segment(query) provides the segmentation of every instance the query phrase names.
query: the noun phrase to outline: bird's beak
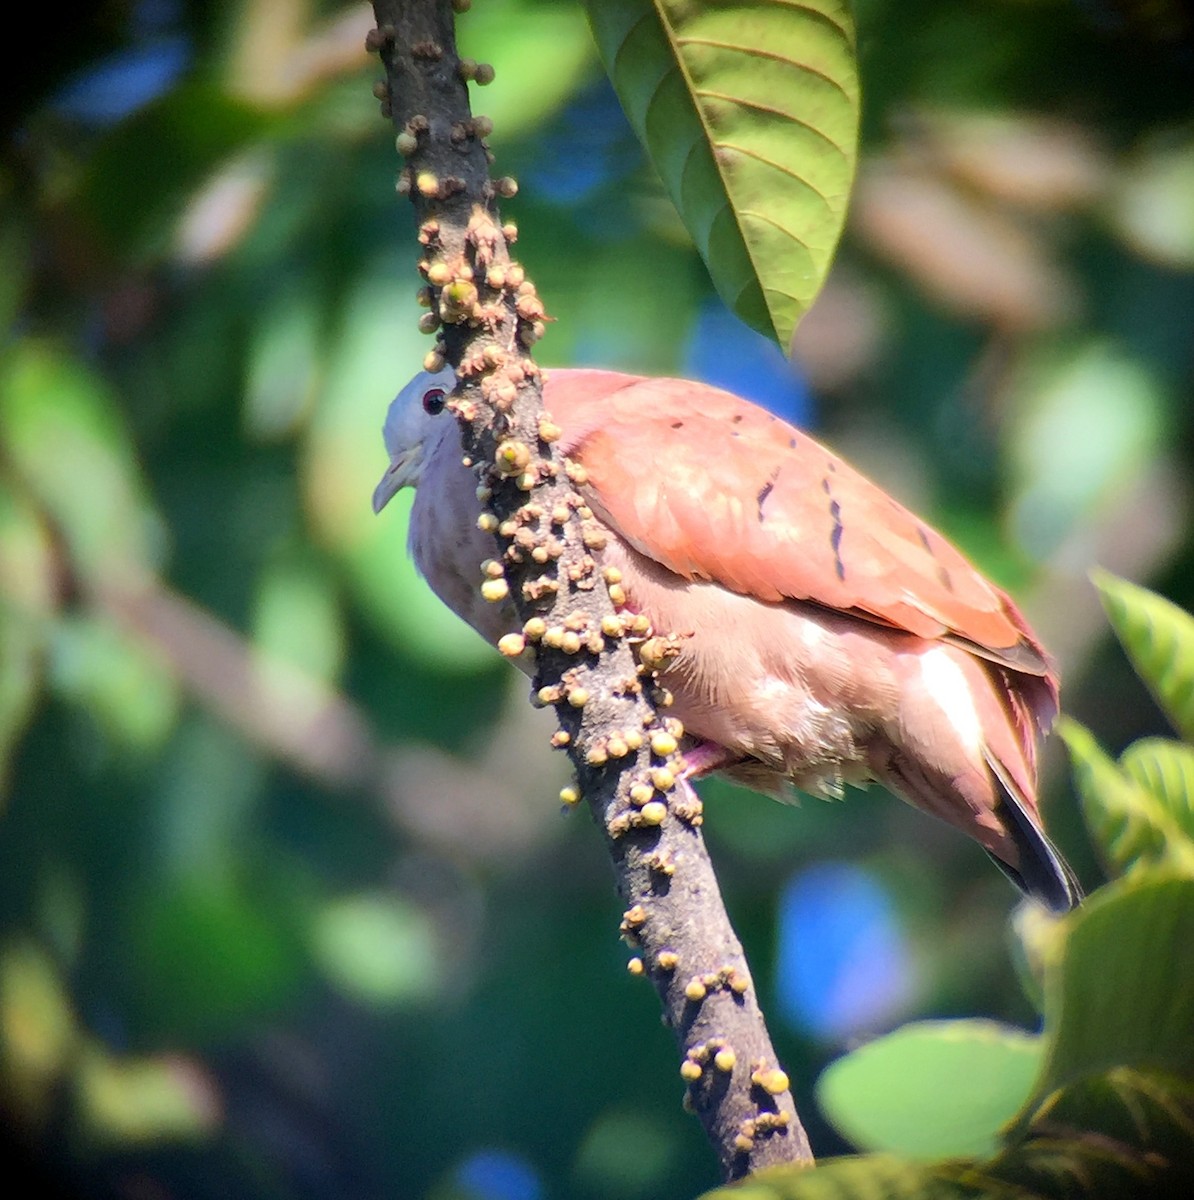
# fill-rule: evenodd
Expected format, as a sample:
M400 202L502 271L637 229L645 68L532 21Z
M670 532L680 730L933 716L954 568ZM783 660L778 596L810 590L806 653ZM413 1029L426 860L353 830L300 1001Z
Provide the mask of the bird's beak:
M373 492L372 503L374 513L379 514L396 493L411 482L411 455L405 454L393 460Z

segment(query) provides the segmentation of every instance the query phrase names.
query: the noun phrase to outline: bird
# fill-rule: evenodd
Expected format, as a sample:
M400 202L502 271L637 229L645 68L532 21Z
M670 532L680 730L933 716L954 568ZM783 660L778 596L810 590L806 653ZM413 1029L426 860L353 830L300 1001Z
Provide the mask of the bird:
M687 774L693 779L715 772L782 799L796 792L837 799L848 785L881 784L898 797L972 837L1025 895L1060 914L1078 905L1082 894L1074 874L1044 829L1037 802L1037 751L1059 711L1059 682L1051 661L1010 596L983 576L948 540L814 438L744 398L703 383L592 369L553 369L545 374L543 406L560 432L556 450L581 469L578 488L606 536L601 563L619 569L627 609L675 636L678 651L660 670L686 734ZM416 375L390 404L382 431L389 464L372 497L377 514L402 487L415 486L407 546L417 568L440 599L493 644L522 627L512 602L492 603L481 596L479 564L494 555L493 535L477 527L482 508L475 472L463 463L457 424L448 407L457 376L450 366Z

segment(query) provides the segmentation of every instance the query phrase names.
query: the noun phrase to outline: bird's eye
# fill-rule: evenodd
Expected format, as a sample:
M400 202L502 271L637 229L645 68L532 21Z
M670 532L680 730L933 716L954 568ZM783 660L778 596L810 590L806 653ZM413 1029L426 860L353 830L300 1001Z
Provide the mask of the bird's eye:
M446 394L444 390L439 388L429 389L424 395L422 402L425 412L433 416L438 415L444 408L446 400Z

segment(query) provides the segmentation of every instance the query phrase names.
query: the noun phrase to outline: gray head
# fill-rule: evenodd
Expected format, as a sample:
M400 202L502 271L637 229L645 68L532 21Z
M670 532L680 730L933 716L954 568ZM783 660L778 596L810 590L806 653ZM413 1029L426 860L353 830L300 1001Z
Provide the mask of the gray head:
M402 487L418 485L427 455L452 423L450 419L441 417L444 405L455 387L455 376L452 368L444 366L438 373L420 372L403 388L389 406L383 427L383 440L391 463L373 493L373 510L378 514Z

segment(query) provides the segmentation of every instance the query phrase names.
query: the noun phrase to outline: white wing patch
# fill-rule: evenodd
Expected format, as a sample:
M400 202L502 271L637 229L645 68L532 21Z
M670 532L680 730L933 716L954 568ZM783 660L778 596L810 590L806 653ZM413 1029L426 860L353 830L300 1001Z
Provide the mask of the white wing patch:
M969 685L962 670L953 659L949 647L940 646L920 655L920 667L926 692L940 708L967 748L975 754L981 754L984 744L982 728Z

